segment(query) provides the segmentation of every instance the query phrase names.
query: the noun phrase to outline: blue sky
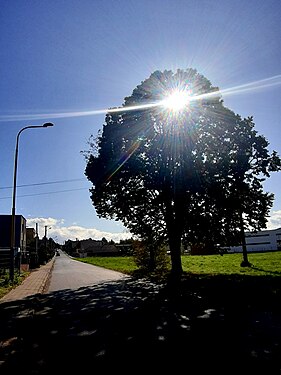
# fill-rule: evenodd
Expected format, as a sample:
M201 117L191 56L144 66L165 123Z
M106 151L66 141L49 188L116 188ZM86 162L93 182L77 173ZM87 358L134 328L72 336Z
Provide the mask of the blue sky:
M14 150L17 132L24 126L53 122L56 126L45 129L28 129L22 133L20 139L17 185L33 185L17 188L16 212L27 218L30 226L39 225L39 231L43 236L44 226L48 225L48 235L60 241L70 238L110 238L117 240L130 236L121 223L97 218L88 191L90 184L84 176L85 161L80 151L87 149L87 141L91 134L96 135L104 121L104 114L86 116L86 112L122 105L124 97L131 95L134 88L156 70L195 68L216 86L223 90L255 82L244 90L238 90L224 97L225 105L243 117L252 115L258 132L266 137L270 143L269 149L281 153L281 0L221 0L120 0L40 0L0 0L0 203L0 214L9 214L11 210ZM281 174L275 172L265 184L265 190L276 194L268 228L281 227L281 198L280 194ZM76 112L71 117L62 114Z

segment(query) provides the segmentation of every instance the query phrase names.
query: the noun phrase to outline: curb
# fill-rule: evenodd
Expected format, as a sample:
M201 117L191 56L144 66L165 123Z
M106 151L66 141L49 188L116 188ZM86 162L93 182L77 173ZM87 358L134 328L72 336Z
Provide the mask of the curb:
M41 293L44 294L46 293L48 288L52 272L52 270L53 270L56 257L55 255L51 260L50 262L52 262L49 268L45 278L43 281L43 283Z

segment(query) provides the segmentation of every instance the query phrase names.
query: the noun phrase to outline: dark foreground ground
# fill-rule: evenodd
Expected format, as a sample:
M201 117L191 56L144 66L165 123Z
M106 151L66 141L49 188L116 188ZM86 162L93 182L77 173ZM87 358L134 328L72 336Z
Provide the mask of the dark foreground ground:
M159 373L175 372L199 374L207 372L223 373L276 374L281 372L281 278L252 278L241 280L220 277L200 278L186 277L182 282L180 290L176 293L162 285L157 285L144 280L129 280L106 283L73 291L67 290L44 295L38 295L19 301L0 304L0 374L75 374L83 372L90 374L101 374L110 371L127 374L150 372Z

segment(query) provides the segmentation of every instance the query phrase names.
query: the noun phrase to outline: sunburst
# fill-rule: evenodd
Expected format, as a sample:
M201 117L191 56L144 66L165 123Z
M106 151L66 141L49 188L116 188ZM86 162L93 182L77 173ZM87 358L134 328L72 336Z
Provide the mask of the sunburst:
M190 101L191 95L190 97L190 92L186 90L180 90L176 89L171 92L161 103L162 106L167 109L173 112L178 112L183 110L188 107Z

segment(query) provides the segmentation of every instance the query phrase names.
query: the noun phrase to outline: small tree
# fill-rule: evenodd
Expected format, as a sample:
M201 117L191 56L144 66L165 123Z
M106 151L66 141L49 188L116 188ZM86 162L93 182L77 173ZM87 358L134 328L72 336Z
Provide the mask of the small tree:
M160 276L166 273L168 269L169 261L167 254L167 250L166 246L160 244L154 243L150 240L142 241L135 240L133 244L133 255L135 263L143 274L152 274Z
M230 116L223 133L221 133L219 139L213 135L214 140L217 150L210 148L205 162L207 182L204 186L204 191L199 198L195 197L192 211L193 219L187 223L186 233L188 241L205 244L205 251L214 252L216 244L227 246L241 244L243 251L243 260L240 266L249 266L245 237L245 230L259 230L266 228L267 218L274 199L274 195L263 191L262 183L272 172L280 170L281 161L275 150L270 154L268 148L269 142L255 131L252 117L243 119L238 115ZM209 137L203 140L207 146Z
M228 198L228 206L236 216L240 230L240 235L243 252L243 258L241 266L249 266L245 237L245 230L252 230L257 231L266 228L267 218L274 199L274 195L263 191L262 181L269 177L271 172L279 171L281 168L281 161L275 150L270 154L268 149L269 143L264 136L258 134L254 129L254 124L252 116L242 120L240 116L237 116L235 131L231 139L231 157L229 166L227 179L225 181Z

